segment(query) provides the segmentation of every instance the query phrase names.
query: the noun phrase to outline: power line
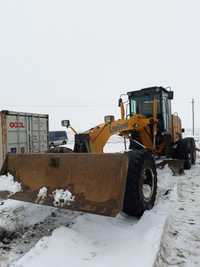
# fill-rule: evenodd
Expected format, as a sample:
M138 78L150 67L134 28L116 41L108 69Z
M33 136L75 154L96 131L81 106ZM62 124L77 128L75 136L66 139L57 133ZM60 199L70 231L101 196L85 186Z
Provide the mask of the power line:
M194 128L195 130L195 124L194 111L194 106L195 102L193 97L192 102L192 133L194 137L195 132Z

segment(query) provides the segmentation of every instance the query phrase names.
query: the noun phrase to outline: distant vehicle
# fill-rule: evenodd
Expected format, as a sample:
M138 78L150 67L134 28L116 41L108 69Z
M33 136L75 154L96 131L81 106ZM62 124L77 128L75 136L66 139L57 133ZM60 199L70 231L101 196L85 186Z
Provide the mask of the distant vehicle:
M55 146L63 145L67 144L68 138L66 131L50 131L49 134L49 144L50 148L52 146L56 147Z

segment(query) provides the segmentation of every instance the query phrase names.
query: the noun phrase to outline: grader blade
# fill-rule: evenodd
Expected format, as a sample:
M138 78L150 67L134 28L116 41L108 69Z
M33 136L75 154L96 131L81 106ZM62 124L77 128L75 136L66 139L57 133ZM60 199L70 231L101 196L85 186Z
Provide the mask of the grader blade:
M0 196L6 196L10 198L19 200L63 208L110 216L114 216L122 210L127 173L128 171L128 158L126 154L80 154L72 153L64 154L48 153L46 154L8 154L0 174L5 174L10 173L15 177L16 181L21 184L22 190L12 195L7 192L0 192Z

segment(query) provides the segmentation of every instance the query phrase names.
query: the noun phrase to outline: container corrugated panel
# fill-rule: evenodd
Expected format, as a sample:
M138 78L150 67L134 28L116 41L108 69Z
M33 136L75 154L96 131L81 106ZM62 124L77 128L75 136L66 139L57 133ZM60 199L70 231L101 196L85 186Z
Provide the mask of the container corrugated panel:
M0 168L2 165L2 163L5 157L8 152L13 153L24 153L43 152L48 149L48 115L44 114L25 113L21 112L1 111L0 116Z

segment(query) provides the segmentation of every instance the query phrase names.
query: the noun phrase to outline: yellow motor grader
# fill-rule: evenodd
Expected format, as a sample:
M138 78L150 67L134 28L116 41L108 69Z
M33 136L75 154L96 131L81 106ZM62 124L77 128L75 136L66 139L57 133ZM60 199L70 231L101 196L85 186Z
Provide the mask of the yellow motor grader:
M0 196L36 203L104 215L109 216L114 216L121 211L133 216L139 217L147 210L152 208L155 201L157 189L157 175L156 170L155 157L164 156L169 158L183 160L185 169L190 169L192 164L195 164L196 156L195 142L193 138L182 138L182 132L181 121L177 114L172 115L171 108L171 101L173 98L173 92L162 87L152 87L126 93L129 98L125 105L121 97L119 100L119 106L121 110L121 118L116 120L112 115L105 116L103 123L83 133L77 133L70 125L68 120L62 122L62 125L72 129L75 133L75 144L73 150L63 148L51 150L47 153L39 154L8 154L0 174L11 173L21 185L22 190L11 196L8 192L1 192ZM123 153L103 153L103 149L108 140L111 136L117 134L121 136L129 143L129 150ZM60 192L60 196L59 201L55 201L55 192ZM65 197L67 193L71 194L68 202ZM40 197L41 190L46 192Z

